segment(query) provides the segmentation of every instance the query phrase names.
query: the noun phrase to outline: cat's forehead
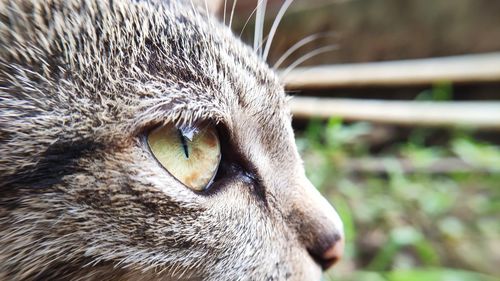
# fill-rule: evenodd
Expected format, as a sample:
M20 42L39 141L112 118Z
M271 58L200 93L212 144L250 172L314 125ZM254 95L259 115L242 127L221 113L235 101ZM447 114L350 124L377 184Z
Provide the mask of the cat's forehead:
M65 141L59 135L45 133L55 128L63 128L71 142L82 138L105 143L110 139L134 138L138 132L159 123L208 121L225 122L229 127L250 130L249 123L254 127L277 128L268 137L283 138L280 134L290 135L289 118L285 95L277 77L250 48L239 41L228 28L192 6L171 1L100 1L54 0L54 5L46 5L44 1L22 2L27 5L13 5L9 10L16 20L0 26L3 46L16 46L16 48L6 47L1 54L11 62L3 71L10 74L4 77L13 80L10 90L13 94L11 102L20 111L36 110L33 114L47 116L38 119L40 124L34 128L42 136L44 142Z
M146 44L141 48L142 52L135 52L143 70L142 74L146 79L133 78L133 93L145 111L150 116L165 114L164 119L190 121L203 121L203 119L212 119L228 123L239 122L238 117L242 115L255 117L263 125L272 125L290 121L284 91L277 77L248 46L243 44L224 26L189 6L171 5L146 13L153 17L161 16L166 22L166 29L144 34ZM142 24L147 18L138 19Z

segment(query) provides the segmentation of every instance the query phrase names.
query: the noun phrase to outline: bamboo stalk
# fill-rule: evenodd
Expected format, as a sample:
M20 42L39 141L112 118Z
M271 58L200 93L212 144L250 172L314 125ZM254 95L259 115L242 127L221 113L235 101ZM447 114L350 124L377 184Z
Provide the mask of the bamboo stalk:
M458 83L493 82L500 82L500 52L492 53L434 58L413 60L392 61L365 63L330 65L310 67L300 67L287 73L279 72L284 83L288 89L325 88L371 86L398 86L428 84L445 81Z
M408 101L366 100L301 97L294 97L290 103L291 111L296 118L328 118L333 116L337 116L350 121L367 121L377 123L411 126L421 126L470 127L476 129L489 129L500 130L500 102L442 102Z

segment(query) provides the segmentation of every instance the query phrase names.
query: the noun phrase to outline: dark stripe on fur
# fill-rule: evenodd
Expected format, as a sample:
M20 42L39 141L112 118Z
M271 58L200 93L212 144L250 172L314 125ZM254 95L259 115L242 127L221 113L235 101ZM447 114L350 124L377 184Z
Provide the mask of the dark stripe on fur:
M96 143L90 140L84 140L76 142L67 142L55 143L47 149L35 166L20 170L14 174L3 177L0 176L0 194L7 191L19 188L42 189L48 188L61 182L64 176L74 174L78 169L76 164L77 160L88 154L93 153L97 149L102 148L102 144Z

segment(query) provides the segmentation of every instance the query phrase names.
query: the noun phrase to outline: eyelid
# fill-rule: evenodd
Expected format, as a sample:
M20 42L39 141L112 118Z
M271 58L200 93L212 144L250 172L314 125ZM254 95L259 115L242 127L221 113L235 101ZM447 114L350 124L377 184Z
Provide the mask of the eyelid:
M130 122L128 127L125 131L133 133L128 136L134 137L142 135L146 135L155 128L162 125L174 124L180 127L185 126L187 127L207 123L217 126L220 124L231 124L230 119L220 105L214 104L211 106L201 108L192 106L191 103L180 102L174 99L166 100L166 98L151 98L145 101L143 105L135 110L134 118ZM179 91L179 88L184 89L185 85L174 85L170 87L174 91ZM197 93L193 90L187 89L194 97ZM161 88L161 92L168 92L168 89Z

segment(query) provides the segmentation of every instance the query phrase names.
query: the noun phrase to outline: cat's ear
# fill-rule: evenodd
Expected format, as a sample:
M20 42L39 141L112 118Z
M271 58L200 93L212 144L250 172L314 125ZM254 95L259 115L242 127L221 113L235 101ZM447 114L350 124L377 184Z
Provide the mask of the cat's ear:
M201 9L201 10L206 11L208 10L209 13L215 16L217 16L221 10L222 4L223 4L223 0L182 0L185 1L190 2Z

